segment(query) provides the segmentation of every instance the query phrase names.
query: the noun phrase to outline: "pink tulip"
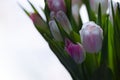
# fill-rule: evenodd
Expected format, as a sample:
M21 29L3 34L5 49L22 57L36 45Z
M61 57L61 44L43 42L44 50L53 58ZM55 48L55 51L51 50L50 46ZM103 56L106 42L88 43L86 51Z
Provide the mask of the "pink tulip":
M37 24L41 24L40 23L42 19L41 16L37 13L32 13L31 12L30 17L33 22L33 23Z
M102 47L103 34L103 30L99 27L101 26L99 26L93 22L89 22L84 24L83 25L81 31L80 29L81 40L84 47L87 52L92 53L96 53L100 51Z
M65 49L69 55L73 58L76 63L82 63L85 59L85 51L83 47L80 43L75 44L70 41L71 40L66 39L65 41L66 47L65 45Z
M65 12L66 12L66 8L64 0L47 0L48 6L50 10L50 11L54 11L56 13L60 10L64 11Z
M36 27L41 29L45 31L49 31L49 30L46 24L43 20L41 16L37 13L31 13L29 17L30 17Z

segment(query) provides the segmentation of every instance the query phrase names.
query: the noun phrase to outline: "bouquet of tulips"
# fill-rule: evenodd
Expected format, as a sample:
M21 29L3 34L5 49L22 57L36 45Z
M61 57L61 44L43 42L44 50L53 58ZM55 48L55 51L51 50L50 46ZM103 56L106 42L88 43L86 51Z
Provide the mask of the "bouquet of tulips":
M120 4L112 1L110 0L44 0L45 4L45 7L42 11L44 12L46 19L44 20L41 16L38 11L30 1L27 2L30 4L34 11L35 12L31 13L26 10L22 7L21 7L24 11L30 18L38 31L44 38L47 41L50 48L59 60L67 70L70 74L73 80L120 80L120 22L119 24L120 18ZM85 5L87 12L89 20L88 22L83 23L82 18L81 20L82 13L80 16L79 11L80 10L82 5Z

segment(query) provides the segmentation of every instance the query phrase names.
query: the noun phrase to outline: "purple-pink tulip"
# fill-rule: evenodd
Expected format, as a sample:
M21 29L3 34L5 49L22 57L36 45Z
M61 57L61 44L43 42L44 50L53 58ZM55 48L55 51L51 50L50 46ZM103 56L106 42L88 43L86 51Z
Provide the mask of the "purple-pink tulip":
M29 17L30 17L34 24L36 26L45 31L49 31L49 30L47 26L40 15L38 13L32 12L34 13L31 13Z
M51 12L52 11L56 13L61 10L65 12L66 12L66 8L64 0L47 0L48 6Z
M34 24L35 22L37 24L38 22L38 25L41 20L42 19L38 13L32 13L31 12L30 17Z
M84 47L87 52L92 53L96 53L100 51L102 47L103 34L103 30L99 27L101 26L99 26L93 22L92 21L84 24L83 25L81 31L80 29L81 40Z
M66 52L73 58L76 63L82 63L85 59L85 55L86 57L85 51L83 47L80 43L75 44L70 41L71 40L66 39L65 42L66 46L65 47Z

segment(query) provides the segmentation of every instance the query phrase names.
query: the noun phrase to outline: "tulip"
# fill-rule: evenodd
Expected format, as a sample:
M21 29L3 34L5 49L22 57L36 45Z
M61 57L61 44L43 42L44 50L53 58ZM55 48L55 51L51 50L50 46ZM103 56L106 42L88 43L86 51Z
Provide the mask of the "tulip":
M60 23L64 30L65 30L69 35L72 30L71 24L70 23L66 15L63 11L59 11L58 13L57 11L56 17L56 21L57 19L58 23Z
M50 20L52 21L49 21L49 24L50 30L55 40L60 41L62 41L62 37L59 30L57 25L55 21L54 20Z
M111 22L113 23L113 17L112 10L111 1L109 1L109 13ZM118 2L112 1L113 9L113 10L116 15L116 12L118 4L120 5L120 2Z
M30 16L31 19L35 25L41 25L41 26L45 25L44 21L43 21L41 16L37 13L31 13Z
M90 5L92 9L95 13L98 13L99 2L101 5L102 14L105 14L108 8L108 0L88 0L90 1Z
M99 26L93 22L92 21L84 24L83 25L81 31L80 29L81 40L84 47L87 52L92 53L96 53L100 51L102 47L103 34L103 30L99 27L101 26Z
M50 20L54 20L55 16L56 16L55 13L56 12L51 11L50 14Z
M80 43L75 44L70 41L71 40L66 39L65 42L66 46L65 44L65 49L68 54L73 58L76 63L82 63L85 59L85 51L83 47Z
M49 30L46 24L42 18L38 13L31 13L29 17L30 17L37 29L43 30L42 31L47 33L48 34L49 34Z
M79 23L78 18L79 20L79 11L82 4L82 0L72 0L72 13L74 18L77 23Z
M81 6L82 4L82 0L72 0L72 5L76 5Z
M60 10L64 11L65 12L66 12L66 8L64 0L47 0L48 6L50 10L50 11L54 11L56 13Z

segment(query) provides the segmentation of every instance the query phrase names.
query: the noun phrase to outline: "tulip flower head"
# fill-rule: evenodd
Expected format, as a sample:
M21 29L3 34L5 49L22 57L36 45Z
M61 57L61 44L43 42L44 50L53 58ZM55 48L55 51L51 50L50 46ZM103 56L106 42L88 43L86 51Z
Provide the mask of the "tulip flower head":
M84 47L87 52L92 53L96 53L100 51L102 46L103 34L103 30L99 27L101 26L99 26L93 22L89 22L84 24L83 25L81 31L80 29L81 40Z
M120 6L120 2L118 2L112 1L112 4L111 6L111 1L109 1L109 13L111 22L113 23L113 18L112 9L112 5L113 5L113 10L116 15L117 8L119 3Z
M82 0L72 0L72 13L74 18L77 23L79 23L78 18L79 20L78 16L79 18L79 11L82 4Z
M42 19L38 13L32 13L31 12L30 17L33 22L33 23L38 24L40 23L41 19Z
M54 11L56 13L60 10L64 11L65 12L66 12L66 8L64 0L47 0L48 6L50 10L50 11Z
M63 11L58 11L56 15L56 19L61 25L65 31L66 31L69 35L72 30L72 27L69 21L69 20L66 15Z
M88 0L90 1L90 5L93 11L95 11L97 14L98 12L99 2L101 5L102 14L105 14L108 8L108 0Z
M82 63L85 59L85 54L86 56L85 51L83 47L80 43L75 44L70 41L71 40L66 39L65 42L66 46L65 47L66 52L73 58L76 63Z
M33 21L34 25L38 27L44 31L49 31L49 30L47 26L40 15L37 13L31 13L30 16L29 16L32 21Z
M57 25L55 21L54 20L50 20L52 21L49 21L50 30L52 35L53 35L54 39L58 41L62 41L62 37L59 30Z

